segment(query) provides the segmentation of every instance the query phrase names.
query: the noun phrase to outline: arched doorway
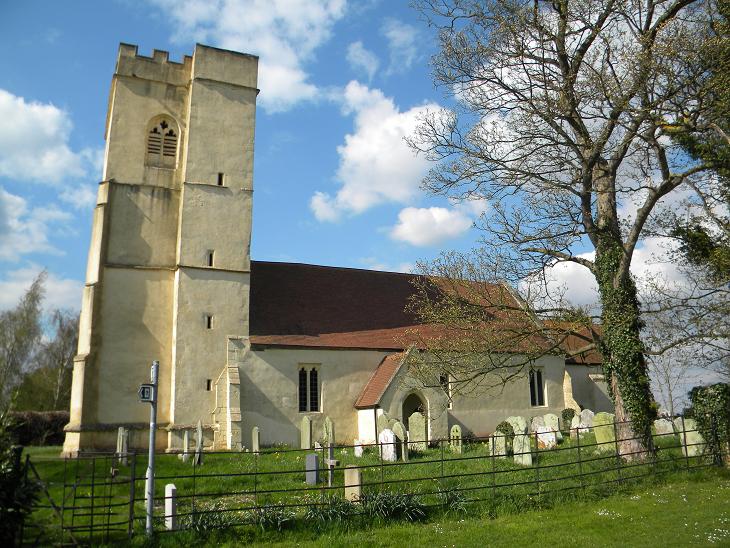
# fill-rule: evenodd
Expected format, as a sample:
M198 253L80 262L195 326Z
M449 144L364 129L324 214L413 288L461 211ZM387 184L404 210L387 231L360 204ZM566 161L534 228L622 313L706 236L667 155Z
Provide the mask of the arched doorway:
M427 403L416 393L412 393L404 399L402 406L402 413L403 423L407 430L410 430L409 417L415 412L421 412L427 419L428 415Z

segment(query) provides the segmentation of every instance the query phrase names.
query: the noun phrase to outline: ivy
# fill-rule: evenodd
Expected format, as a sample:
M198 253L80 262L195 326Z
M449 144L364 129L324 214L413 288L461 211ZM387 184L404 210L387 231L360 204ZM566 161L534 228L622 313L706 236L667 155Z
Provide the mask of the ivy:
M639 335L643 325L641 318L636 286L630 274L616 283L616 276L624 250L618 238L604 237L597 247L595 269L602 306L602 335L600 349L604 357L603 369L614 403L617 399L613 387L614 378L618 387L626 417L632 423L635 433L643 440L646 447L651 446L651 425L656 416L656 407L653 402L644 354L645 349Z
M714 454L719 454L721 442L730 442L730 384L724 383L718 383L708 386L695 387L688 393L692 406L694 418L697 422L698 428L708 444L708 450Z

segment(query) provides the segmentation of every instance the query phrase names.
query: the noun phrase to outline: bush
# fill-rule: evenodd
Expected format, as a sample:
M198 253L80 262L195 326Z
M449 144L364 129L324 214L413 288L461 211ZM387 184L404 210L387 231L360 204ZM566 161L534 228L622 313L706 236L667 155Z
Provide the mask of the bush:
M11 413L10 433L15 443L25 446L30 445L61 445L64 440L64 427L69 421L69 411L50 411L46 412L26 411Z
M495 431L502 434L506 436L507 440L506 440L508 445L511 444L514 438L514 430L511 424L507 421L503 421L497 425Z
M34 502L38 499L39 487L37 482L28 479L20 460L22 448L13 446L13 441L9 431L11 422L9 414L6 410L0 414L0 545L7 546L14 546L19 536L25 517L31 513Z
M571 426L572 421L575 415L575 410L571 408L566 408L561 412L561 416L563 424L563 430L569 430Z
M719 454L721 449L720 444L730 442L730 384L724 383L717 383L712 385L693 388L689 393L694 417L697 422L699 430L707 442L709 451L715 454Z
M424 505L420 501L415 494L386 491L381 491L362 495L360 500L363 514L367 517L373 520L378 518L383 520L394 519L401 519L411 522L419 521L425 519L426 515L426 510Z
M466 504L467 500L463 492L459 488L459 484L455 485L443 485L439 486L438 493L441 504L444 509L444 513L448 514L452 512L465 514L467 510Z

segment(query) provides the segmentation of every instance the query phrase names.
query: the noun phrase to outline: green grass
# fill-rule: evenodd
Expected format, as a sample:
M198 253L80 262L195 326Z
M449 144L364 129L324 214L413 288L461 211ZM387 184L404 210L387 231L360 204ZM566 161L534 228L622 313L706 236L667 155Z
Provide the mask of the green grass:
M592 435L581 437L581 449L571 440L566 440L558 450L538 452L534 467L520 467L508 459L491 459L482 443L465 444L464 454L458 455L435 447L412 457L409 463L382 463L373 450L360 459L353 457L351 449L335 451L341 465L354 464L362 469L364 494L387 490L417 493L419 501L428 507L431 521L443 515L444 490L451 490L451 496L466 500L470 516L504 517L540 509L559 508L576 500L593 501L602 499L618 491L624 491L666 479L685 481L687 465L704 468L709 462L708 457L684 459L675 435L656 440L660 448L656 459L632 466L619 462L614 454L597 452ZM239 523L250 520L253 506L286 505L286 511L294 514L292 535L299 541L320 533L302 525L302 516L307 507L329 495L342 496L343 472L339 467L335 474L335 489L330 493L321 485L312 489L304 484L304 457L306 452L271 447L258 455L247 453L206 454L203 466L194 469L190 462L183 463L174 455L157 456L156 497L163 497L165 483L175 483L179 499L178 513L209 511L211 516ZM54 458L60 448L29 448L28 453L57 505L64 499L64 476L66 505L81 508L74 518L74 525L89 524L91 509L91 479L93 470L95 520L124 521L128 517L129 478L132 466L115 466L117 473L113 481L110 476L113 460L65 460ZM248 541L278 538L282 535L248 525L235 530ZM59 522L50 508L38 508L32 522L48 527L54 524L57 533ZM135 475L138 479L144 476L146 457L137 456ZM116 505L108 515L99 516L99 505L107 500ZM356 517L348 523L353 530L374 525ZM144 516L144 502L140 500L133 506L136 517ZM135 527L137 544L142 538L143 522L138 520ZM144 481L137 480L136 497L143 498ZM163 500L156 500L156 514L162 514ZM71 512L66 510L64 521L69 525ZM109 539L125 538L122 531ZM177 538L190 532L163 536ZM76 481L79 485L74 491L68 486Z

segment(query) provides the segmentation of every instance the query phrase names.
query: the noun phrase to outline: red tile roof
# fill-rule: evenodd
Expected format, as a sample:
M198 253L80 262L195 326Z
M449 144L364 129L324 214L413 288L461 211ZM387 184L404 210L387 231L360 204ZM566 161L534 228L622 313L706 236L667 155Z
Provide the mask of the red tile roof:
M603 363L603 355L596 349L590 349L579 353L575 353L591 344L594 340L594 334L599 337L601 333L601 326L594 324L591 328L572 325L568 322L546 321L545 325L557 339L564 339L561 345L567 356L566 361L567 364L586 365L599 365Z
M403 362L405 355L404 351L384 357L383 359L363 389L355 404L355 408L359 409L373 407L379 404L382 397L385 391L392 381Z

